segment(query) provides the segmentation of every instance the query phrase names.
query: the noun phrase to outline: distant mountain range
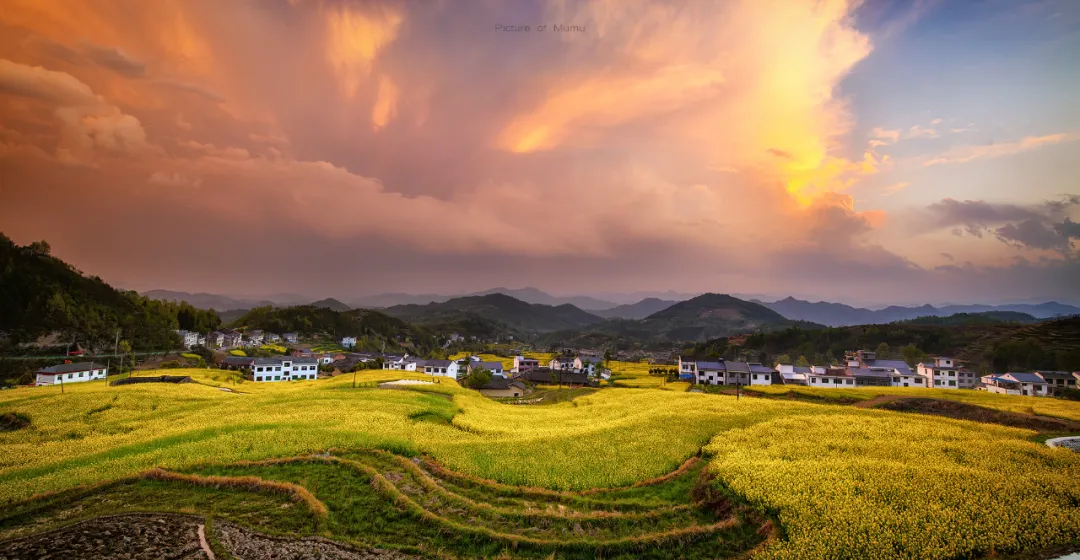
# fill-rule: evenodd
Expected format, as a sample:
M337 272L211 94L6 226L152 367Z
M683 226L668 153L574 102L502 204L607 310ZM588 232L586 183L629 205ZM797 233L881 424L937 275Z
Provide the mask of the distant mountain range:
M568 304L595 317L606 319L643 319L679 303L677 299L647 297L635 303L619 304L609 300L586 296L555 296L531 287L512 289L501 287L463 295L386 293L353 300L329 298L313 302L293 293L249 299L206 293L190 293L165 290L153 290L142 293L146 297L171 301L185 301L197 308L221 311L244 309L270 305L279 306L306 304L329 307L341 311L357 308L383 309L407 305L426 305L460 299L498 294L505 295L529 304L556 307ZM792 321L805 321L828 326L846 326L864 324L881 324L927 317L941 317L962 313L968 314L1001 311L1023 313L1041 319L1080 314L1080 307L1056 302L993 305L891 306L881 309L871 309L830 302L811 302L790 297L772 302L745 298L739 299L762 305ZM686 295L671 292L669 297L676 298ZM472 319L498 320L480 315Z
M503 294L527 303L552 306L569 304L584 310L605 310L617 307L617 303L587 296L572 296L564 297L554 296L535 288L529 287L514 289L499 287L476 292L464 294L458 296L450 295L428 294L415 295L398 293L382 294L361 298L353 302L354 307L380 308L389 307L397 305L439 303L463 297Z
M637 319L643 319L655 313L665 310L678 302L673 300L666 300L655 298L646 298L636 303L619 305L613 308L604 310L590 310L595 315L606 318Z
M775 302L758 302L789 319L807 321L829 326L845 326L867 324L882 324L914 319L922 317L943 317L961 313L973 314L994 311L1006 311L1026 314L1040 319L1080 314L1080 307L1053 302L1036 304L976 305L951 305L939 307L928 305L916 307L891 306L877 310L858 308L838 303L822 302L809 302L789 297Z
M552 305L529 303L502 293L454 298L444 302L434 302L422 305L415 304L397 305L382 309L386 314L415 324L445 328L449 326L470 323L475 328L484 324L505 326L507 330L521 334L533 334L578 328L604 321L604 319L570 304Z
M271 305L284 305L283 303L266 300L238 299L222 295L206 293L192 293L164 290L150 290L140 294L148 298L176 302L185 301L196 308L205 309L214 309L219 311L237 309L248 309L256 307Z
M794 326L820 329L820 325L792 321L760 304L739 299L729 295L708 293L685 301L675 302L641 319L614 319L570 331L562 331L541 336L538 342L542 345L559 345L589 347L606 347L664 346L674 343L699 342L715 338L759 331L777 330ZM659 307L663 304L649 303Z

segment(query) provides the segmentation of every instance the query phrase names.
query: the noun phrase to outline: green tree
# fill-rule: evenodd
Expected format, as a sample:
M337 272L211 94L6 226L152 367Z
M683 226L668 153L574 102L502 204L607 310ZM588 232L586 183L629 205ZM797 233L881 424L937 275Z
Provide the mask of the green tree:
M881 342L876 348L875 352L876 358L881 359L885 359L889 358L891 353L889 345L885 342Z
M473 369L466 379L466 385L471 388L478 389L488 384L492 378L492 374L490 370L481 367Z
M781 364L791 364L792 360L788 354L781 354L776 356L774 362Z
M915 367L917 364L928 356L914 344L909 344L900 349L900 353L906 363L911 367Z
M796 361L795 365L802 367L810 367L811 365L808 359L804 355L800 355Z

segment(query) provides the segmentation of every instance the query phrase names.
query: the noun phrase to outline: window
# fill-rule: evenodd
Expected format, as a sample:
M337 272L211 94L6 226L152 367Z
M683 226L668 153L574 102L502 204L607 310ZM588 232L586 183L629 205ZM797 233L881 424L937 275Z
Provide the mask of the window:
M274 369L274 371L281 371L282 369L280 366L276 366Z
M754 379L752 380L758 380L758 374L753 374L752 378Z
M67 376L68 379L72 379L73 378L73 374L69 373Z
M78 377L82 378L83 377L85 376L85 372L79 372Z
M949 383L950 386L956 386L956 381L954 380L950 380Z
M260 382L264 379L260 376L257 376L255 379L255 381Z
M280 376L274 376L274 381L279 381L281 379Z

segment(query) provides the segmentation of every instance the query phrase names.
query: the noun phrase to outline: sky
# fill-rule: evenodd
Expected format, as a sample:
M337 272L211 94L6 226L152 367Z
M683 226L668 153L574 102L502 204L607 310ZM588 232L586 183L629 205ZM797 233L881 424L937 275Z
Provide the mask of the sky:
M454 293L530 285L558 295L661 291L748 293L856 303L988 303L1031 300L1080 301L1080 41L1080 3L1073 0L897 1L872 0L574 1L394 1L6 0L0 14L0 231L20 244L47 239L55 255L119 287L253 295L285 292L344 299L385 292Z

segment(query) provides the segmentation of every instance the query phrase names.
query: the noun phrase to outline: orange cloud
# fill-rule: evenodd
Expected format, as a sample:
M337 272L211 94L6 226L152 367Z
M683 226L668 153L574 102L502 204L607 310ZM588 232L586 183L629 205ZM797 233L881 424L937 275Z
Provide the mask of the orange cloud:
M327 57L338 78L342 93L348 98L353 98L363 81L369 77L372 68L381 50L394 41L404 17L400 11L387 7L374 7L367 11L360 11L345 7L331 9L326 12L327 39L326 48Z
M382 128L396 116L399 91L392 79L387 76L380 76L379 85L376 102L372 110L372 114L371 118L373 127L376 131Z

